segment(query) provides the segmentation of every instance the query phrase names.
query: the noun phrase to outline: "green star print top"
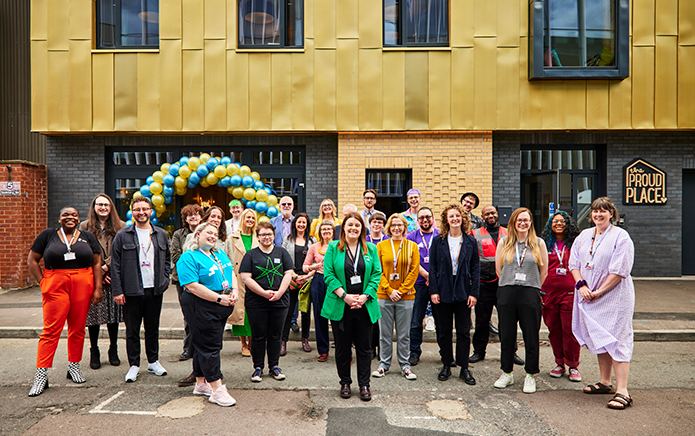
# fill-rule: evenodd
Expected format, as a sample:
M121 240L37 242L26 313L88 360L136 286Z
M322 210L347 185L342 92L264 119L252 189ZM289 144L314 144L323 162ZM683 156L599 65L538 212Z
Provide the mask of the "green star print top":
M252 249L245 254L239 268L239 273L251 273L253 278L263 289L270 290L278 290L283 279L285 271L293 269L293 263L289 254L284 248L275 246L270 254L264 253L259 247ZM271 302L267 299L249 290L245 294L245 307L257 308L258 307L289 307L289 292L285 292L281 298L277 301Z

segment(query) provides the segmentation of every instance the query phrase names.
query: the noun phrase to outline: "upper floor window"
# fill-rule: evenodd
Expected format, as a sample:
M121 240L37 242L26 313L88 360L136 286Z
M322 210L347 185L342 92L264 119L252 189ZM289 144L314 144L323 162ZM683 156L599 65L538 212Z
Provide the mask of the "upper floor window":
M97 0L97 48L157 48L159 44L159 0Z
M532 55L529 65L529 78L623 78L629 75L629 13L627 0L536 0L531 3L531 36L530 40Z
M384 12L384 46L399 47L438 46L448 46L449 40L449 0L383 0Z
M299 48L303 47L304 36L303 31L303 0L238 0L238 48Z

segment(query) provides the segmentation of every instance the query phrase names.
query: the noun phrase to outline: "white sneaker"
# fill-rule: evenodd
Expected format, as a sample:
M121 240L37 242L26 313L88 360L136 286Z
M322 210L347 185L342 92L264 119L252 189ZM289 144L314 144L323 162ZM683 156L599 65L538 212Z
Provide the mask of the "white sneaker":
M535 378L534 376L530 374L526 374L525 380L524 383L523 392L528 394L535 393L536 391L536 383Z
M148 364L148 368L147 371L154 374L158 376L162 376L167 375L167 372L165 368L163 368L159 361L156 361L153 363Z
M378 367L375 371L372 372L372 377L379 378L384 377L387 371L386 369L382 367Z
M426 316L425 321L425 330L428 331L434 331L435 329L435 325L433 316Z
M235 399L229 394L226 385L222 385L212 393L209 398L209 402L217 404L224 407L234 406L236 403Z
M510 385L514 383L513 377L513 373L503 373L499 378L494 384L494 387L499 389L503 389Z
M135 382L137 379L139 372L140 368L137 366L131 366L127 373L125 377L125 382Z
M209 396L213 393L213 391L211 387L207 382L203 382L202 384L197 384L195 385L193 393L194 395Z
M416 374L413 373L410 367L407 368L403 369L402 372L403 376L408 380L416 380L417 378Z

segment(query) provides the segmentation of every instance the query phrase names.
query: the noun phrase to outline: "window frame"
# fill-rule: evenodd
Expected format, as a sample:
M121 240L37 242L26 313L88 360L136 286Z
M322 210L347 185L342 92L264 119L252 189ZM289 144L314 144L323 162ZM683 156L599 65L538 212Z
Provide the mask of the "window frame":
M615 4L615 36L616 42L615 65L608 67L545 67L544 62L544 20L547 2L542 0L531 0L529 7L529 39L528 74L529 80L548 79L623 79L629 77L630 40L629 33L629 0L613 0Z
M386 44L386 18L384 12L385 7L384 0L382 0L382 5L381 9L382 15L382 46L387 49L410 48L450 47L451 39L451 0L447 0L447 41L444 43L408 43L402 39L401 44ZM405 35L407 30L405 20L398 20L396 27L399 35ZM406 2L403 0L399 0L398 7L398 16L401 17L405 16L406 6Z
M96 1L94 7L96 30L96 36L95 47L99 50L128 50L151 49L159 49L161 36L158 30L157 45L124 45L120 44L122 24L122 0L112 0L115 6L114 26L116 30L114 37L114 47L104 47L100 45L102 33L100 17L101 1ZM159 0L157 6L157 11L159 14ZM158 22L159 26L162 23Z
M266 44L256 45L242 44L240 43L239 12L240 3L246 0L236 0L236 28L236 43L237 49L246 51L247 49L252 51L257 50L282 50L303 50L305 46L306 34L305 35L306 9L305 10L306 4L305 0L293 0L293 1L302 3L301 6L302 16L301 21L302 41L302 45L287 45L287 4L288 0L278 0L282 2L282 6L279 10L278 14L281 21L280 30L281 28L280 44L276 45L270 45Z

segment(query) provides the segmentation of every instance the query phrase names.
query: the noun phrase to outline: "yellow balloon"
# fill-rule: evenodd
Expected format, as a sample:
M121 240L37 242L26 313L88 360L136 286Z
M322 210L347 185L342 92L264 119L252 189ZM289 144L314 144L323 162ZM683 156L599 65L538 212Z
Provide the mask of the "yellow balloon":
M133 195L133 199L134 198L142 197L143 196L141 192L140 191L136 191Z
M201 187L206 188L210 186L210 185L205 179L201 179L200 184Z
M243 195L245 199L249 200L249 201L254 199L256 194L256 191L252 188L246 188L244 191Z
M254 171L255 172L251 172L250 175L254 180L255 181L259 181L260 179L260 175L259 173Z
M239 173L241 177L243 177L247 175L250 175L251 171L249 167L245 165L239 169Z
M267 216L263 215L258 218L258 222L269 222L270 220Z
M171 165L172 164L166 163L165 163L161 165L160 170L165 174L169 174L169 169Z
M186 187L187 183L187 182L183 177L179 176L177 176L174 183L177 188L182 188Z
M151 197L151 201L154 206L164 205L165 199L163 195L159 194L156 194Z
M271 195L268 196L266 202L270 208L271 205L272 206L277 206L278 202L278 200L276 196L271 194Z
M256 192L256 200L261 201L265 201L268 199L268 195L266 191L262 189Z
M227 174L226 168L222 165L219 165L215 167L213 172L215 176L219 179L220 179L226 176Z
M218 181L219 180L217 176L216 177L214 173L208 173L205 179L206 182L211 185L215 185Z
M209 160L211 156L209 154L205 153L204 153L200 155L200 163L201 161L204 165Z
M232 186L226 188L228 193L231 194L233 194L234 187L230 187Z
M162 183L163 179L164 173L160 171L157 171L153 173L152 176L155 182Z
M149 189L152 194L159 194L162 192L163 188L162 184L158 182L155 181L149 185Z
M234 197L238 199L242 198L244 193L244 188L240 186L238 187L236 187L232 188L232 192L231 192Z
M176 195L182 196L186 194L187 190L187 187L185 186L181 187L176 187L175 191Z
M165 204L161 204L159 205L155 205L154 208L158 215L161 214L163 214L166 210L166 206Z
M227 164L226 171L227 173L230 177L235 175L239 173L239 166L233 163L228 165Z
M184 165L185 166L181 166L179 170L179 176L185 179L187 179L190 175L192 172L191 167Z
M196 170L198 166L199 166L201 162L200 159L199 159L195 157L191 157L188 161L187 166L192 170Z

